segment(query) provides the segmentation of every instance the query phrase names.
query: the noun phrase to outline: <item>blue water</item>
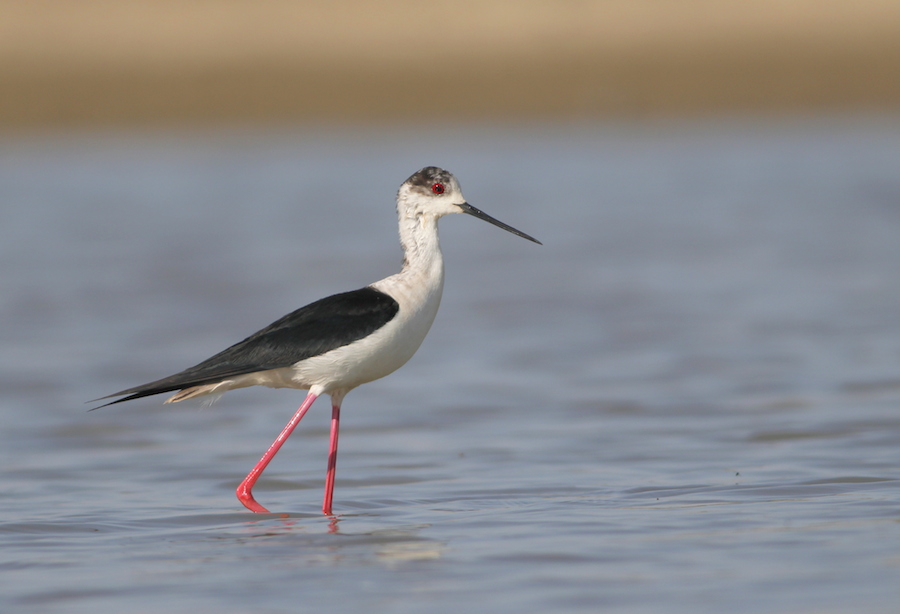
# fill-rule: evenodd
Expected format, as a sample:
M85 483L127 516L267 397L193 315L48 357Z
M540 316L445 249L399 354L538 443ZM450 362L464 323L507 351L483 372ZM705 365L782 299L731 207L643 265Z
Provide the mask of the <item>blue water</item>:
M408 128L135 132L1 137L0 144L0 608L4 612L461 612L894 612L900 595L900 122L896 118L842 118L492 127L435 125ZM159 396L88 413L85 401L189 367L308 301L365 285L399 269L393 194L407 175L431 163L455 172L470 203L543 241L539 247L465 215L440 222L447 272L443 305L431 333L416 357L396 374L353 391L344 403L334 520L320 516L330 410L320 399L253 491L272 515L252 515L232 493L302 400L301 391L252 389L231 392L209 408L196 401L164 406Z

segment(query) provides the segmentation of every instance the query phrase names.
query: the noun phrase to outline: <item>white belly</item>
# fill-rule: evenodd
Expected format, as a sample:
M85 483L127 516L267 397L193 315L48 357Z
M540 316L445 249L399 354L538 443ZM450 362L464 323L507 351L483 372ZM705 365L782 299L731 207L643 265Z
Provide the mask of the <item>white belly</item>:
M423 283L423 277L399 274L376 283L371 287L391 294L399 304L399 311L392 320L368 336L352 343L300 362L291 368L293 385L305 388L321 386L326 394L338 390L348 391L360 385L388 375L402 366L411 358L420 346L434 321L440 302L443 285L442 266L439 274L430 276L429 283Z

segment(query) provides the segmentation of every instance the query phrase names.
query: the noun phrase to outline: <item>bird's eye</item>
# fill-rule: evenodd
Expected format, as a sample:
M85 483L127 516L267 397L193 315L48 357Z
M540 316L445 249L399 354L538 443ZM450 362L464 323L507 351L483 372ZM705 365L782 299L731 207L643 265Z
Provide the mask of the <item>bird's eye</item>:
M434 194L440 194L444 193L445 189L444 185L441 183L434 183L431 188Z

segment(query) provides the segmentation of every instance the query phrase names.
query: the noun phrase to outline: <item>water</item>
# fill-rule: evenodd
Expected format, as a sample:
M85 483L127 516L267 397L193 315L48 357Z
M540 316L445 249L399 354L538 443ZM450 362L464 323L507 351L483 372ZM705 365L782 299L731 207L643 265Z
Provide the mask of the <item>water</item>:
M0 521L0 607L5 612L293 612L297 611L462 612L893 612L900 592L900 123L887 118L488 128L435 125L408 130L105 134L5 138L0 144L0 391L2 506ZM210 408L193 401L165 407L157 397L88 413L84 401L172 373L204 358L304 303L384 277L400 266L392 198L401 180L428 163L456 172L471 203L545 242L542 248L464 215L441 221L447 273L444 302L432 332L413 361L394 375L350 393L344 405L334 522L319 515L327 451L328 403L319 400L259 483L254 494L274 515L252 515L239 505L232 492L302 400L302 391L234 390Z

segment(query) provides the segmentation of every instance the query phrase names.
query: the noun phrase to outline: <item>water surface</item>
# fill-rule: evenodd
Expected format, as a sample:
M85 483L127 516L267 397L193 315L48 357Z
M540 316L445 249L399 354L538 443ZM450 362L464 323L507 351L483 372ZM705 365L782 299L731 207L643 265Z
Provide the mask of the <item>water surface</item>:
M0 477L0 604L4 612L289 612L314 610L408 612L893 612L900 590L900 122L886 119L522 127L432 126L406 130L117 133L5 138L0 143ZM441 220L447 275L442 311L422 349L402 371L352 392L344 404L334 520L319 515L326 460L329 403L319 400L258 484L254 494L275 514L254 516L239 505L232 492L302 400L300 391L249 389L231 392L210 408L196 401L165 406L159 396L88 413L86 400L164 376L197 362L299 306L330 293L356 288L397 271L400 259L392 197L406 176L430 163L456 172L470 203L543 241L542 248L465 215Z

